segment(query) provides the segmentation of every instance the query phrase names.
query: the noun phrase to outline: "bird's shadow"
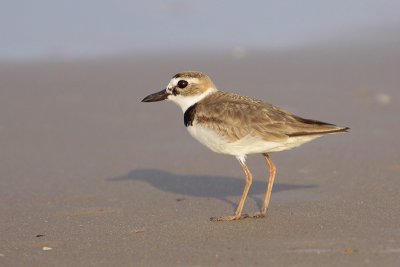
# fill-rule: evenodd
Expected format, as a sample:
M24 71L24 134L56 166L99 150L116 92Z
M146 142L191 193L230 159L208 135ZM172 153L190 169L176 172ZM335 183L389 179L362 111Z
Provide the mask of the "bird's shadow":
M147 183L160 190L167 192L177 193L181 195L210 198L216 198L229 203L235 207L237 204L227 199L227 197L234 196L241 196L244 187L245 181L244 179L222 176L211 176L183 175L175 174L160 170L152 169L139 169L131 171L125 175L109 178L106 180L111 182L134 181L142 181ZM264 200L253 195L265 194L267 182L267 177L265 182L257 181L253 181L249 196L254 199L260 209ZM318 185L301 185L278 183L274 183L273 192L301 189L314 188Z

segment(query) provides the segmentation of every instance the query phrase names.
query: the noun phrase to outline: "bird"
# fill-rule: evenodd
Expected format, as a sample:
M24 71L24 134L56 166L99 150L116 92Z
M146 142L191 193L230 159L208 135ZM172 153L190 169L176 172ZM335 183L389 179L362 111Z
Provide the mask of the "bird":
M269 205L277 168L271 159L269 153L292 149L319 137L329 134L348 132L350 127L341 127L321 121L303 118L272 104L253 98L219 90L209 76L199 71L183 71L173 76L165 89L145 97L141 102L154 102L166 100L176 103L183 110L184 125L192 137L216 153L225 154L233 156L238 160L246 177L246 182L241 197L234 214L229 216L211 217L210 221L232 221L247 218L261 218L266 216ZM246 157L253 154L261 154L264 158L265 162L269 169L269 178L266 188L266 192L262 206L259 212L251 213L242 213L247 196L252 183L253 176L246 164Z

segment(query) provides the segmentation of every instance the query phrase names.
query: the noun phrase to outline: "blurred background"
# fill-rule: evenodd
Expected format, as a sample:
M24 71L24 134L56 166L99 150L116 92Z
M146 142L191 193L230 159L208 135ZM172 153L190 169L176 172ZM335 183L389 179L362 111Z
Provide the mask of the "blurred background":
M397 266L399 262L400 136L400 0L336 0L198 1L168 0L140 1L118 0L0 0L0 266L130 266L133 262L139 266L251 266L264 265L266 259L273 266L333 266ZM241 168L234 158L213 153L193 139L185 130L181 109L170 103L140 103L146 95L163 89L174 74L183 70L199 70L208 74L220 89L258 98L287 109L303 117L350 127L350 133L321 138L299 148L271 155L278 168L277 182L272 195L270 214L265 220L247 220L233 224L209 224L208 217L232 213L240 196L244 180ZM254 156L247 161L255 179L245 210L256 211L263 198L266 172L262 157Z
M277 50L290 49L320 44L334 44L357 41L366 42L389 42L400 39L400 2L395 0L381 0L326 1L308 0L300 1L294 0L280 1L276 0L262 1L213 1L209 0L201 1L179 0L131 1L127 0L109 1L104 0L62 1L41 0L35 1L19 1L3 0L0 12L0 60L25 60L63 58L99 57L107 55L153 53L167 53L185 50L195 51L202 50L215 50L230 51L239 57L248 51L261 50Z

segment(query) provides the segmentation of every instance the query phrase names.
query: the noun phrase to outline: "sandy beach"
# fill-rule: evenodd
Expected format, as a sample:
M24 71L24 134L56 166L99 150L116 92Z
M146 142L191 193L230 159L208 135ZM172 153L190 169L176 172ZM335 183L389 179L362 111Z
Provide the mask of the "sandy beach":
M0 64L0 266L342 266L397 266L400 261L400 123L400 55L398 46L369 47L333 47L327 48L312 48L286 52L250 52L238 58L228 52L146 57L130 55L93 60ZM276 181L267 218L261 219L248 219L232 222L210 222L209 217L233 214L245 181L240 165L233 157L213 153L190 137L184 126L181 109L171 103L140 103L143 97L164 88L174 73L188 69L200 70L210 75L220 89L258 98L287 109L301 116L351 127L350 133L326 136L294 150L270 154L278 169ZM262 202L268 173L262 157L257 155L247 158L255 180L245 207L245 212L257 212Z

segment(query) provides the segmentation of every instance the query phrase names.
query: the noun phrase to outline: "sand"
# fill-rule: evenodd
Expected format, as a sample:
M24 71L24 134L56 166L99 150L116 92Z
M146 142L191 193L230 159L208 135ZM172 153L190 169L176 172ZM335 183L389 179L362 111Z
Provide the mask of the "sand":
M397 266L400 261L400 141L400 104L400 55L398 47L386 49L348 47L332 48L310 49L277 53L247 53L244 58L234 58L229 53L138 57L133 55L85 61L62 61L20 64L3 63L0 68L0 266L294 266ZM209 217L233 214L245 181L240 166L233 157L213 153L191 138L184 128L181 110L172 103L139 103L144 96L162 89L174 73L188 69L198 69L210 74L217 85L222 89L256 97L288 109L302 116L351 127L351 133L328 136L290 151L270 154L279 169L267 218L216 223L209 221ZM261 156L250 156L248 162L255 179L244 211L253 212L260 208L266 184L267 170Z

